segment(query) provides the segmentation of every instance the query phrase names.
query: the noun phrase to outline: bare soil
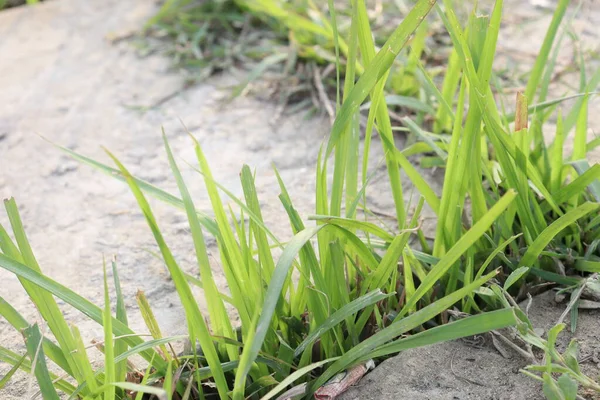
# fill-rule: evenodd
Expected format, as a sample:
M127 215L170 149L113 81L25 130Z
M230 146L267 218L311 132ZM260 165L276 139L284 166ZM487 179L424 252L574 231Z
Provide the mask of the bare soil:
M15 197L36 255L44 273L98 304L102 303L102 257L116 255L132 328L142 333L145 329L134 298L138 289L145 291L165 335L185 333L185 321L177 296L162 263L149 253L157 248L143 218L126 186L70 159L37 135L109 163L101 145L113 151L135 174L175 194L177 189L170 175L160 135L163 125L174 151L181 159L194 163L193 148L178 119L182 120L202 143L217 180L240 196L239 172L244 162L256 170L258 190L267 224L284 240L292 235L277 197L279 189L270 164L278 167L300 214L307 217L314 208L314 166L319 146L328 130L329 120L325 116L308 119L302 114L280 116L277 105L246 97L227 102L228 88L237 82L230 76L218 76L203 84L185 90L185 77L170 71L170 61L157 55L140 58L127 40L117 40L137 31L156 8L148 0L94 1L59 0L30 7L13 8L0 14L0 198ZM532 63L551 17L551 9L535 6L533 1L510 9L498 49L503 55L497 68L523 68ZM197 271L184 213L158 201L151 202L161 227L181 266L191 274ZM0 270L0 295L16 307L31 322L38 320L37 312L14 276ZM600 9L591 3L574 28L587 38L585 45L598 52ZM22 374L0 392L0 399L29 399L36 386ZM569 71L573 52L567 47L559 62L566 71L554 85L553 94L559 96L578 83L578 74ZM387 212L393 209L385 179L375 178L368 197L374 208ZM65 305L66 318L78 325L88 341L102 336L101 327ZM25 351L21 335L0 318L0 344L18 352ZM184 167L184 175L199 208L209 210L200 175ZM458 348L457 362L472 363L465 359L475 350L451 343L422 351L444 355L445 361ZM448 366L414 352L425 374L436 374ZM489 355L480 357L490 376L503 376L506 366ZM540 391L531 382L514 373L506 378L508 387ZM600 128L599 100L590 100L590 127L593 134ZM218 284L225 290L225 281L215 257L213 267ZM372 158L375 164L383 156L376 142ZM439 191L439 175L432 174L432 182ZM6 214L0 213L0 223L8 225ZM9 370L5 364L0 364L0 375ZM366 379L375 380L378 369ZM159 104L144 112L139 108ZM412 191L408 183L405 191L409 197ZM421 394L433 393L423 386ZM100 361L100 352L91 357ZM396 364L399 373L406 368ZM461 382L465 391L471 386ZM598 151L592 160L600 160Z

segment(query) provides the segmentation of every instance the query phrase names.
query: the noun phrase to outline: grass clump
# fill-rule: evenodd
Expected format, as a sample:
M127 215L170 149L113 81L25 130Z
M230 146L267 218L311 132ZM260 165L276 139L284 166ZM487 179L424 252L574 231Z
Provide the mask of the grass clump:
M354 45L347 40L352 25L353 11L351 2L280 1L219 0L215 1L180 0L165 2L155 16L146 23L145 32L148 37L165 39L150 47L159 49L171 57L175 64L189 72L191 81L201 80L214 73L226 70L250 69L243 81L232 92L233 97L252 90L250 83L260 76L264 76L255 92L277 99L281 103L295 104L294 109L308 106L325 110L333 120L335 116L336 89L345 77L344 68L336 70L336 64L346 65L350 61L358 74L363 74L365 61L352 55ZM412 47L401 49L395 60L395 68L390 69L390 77L385 83L387 93L393 94L390 109L413 113L431 108L421 82L425 79L418 67L423 56L428 55L426 43L431 30L426 20L411 39ZM402 2L382 1L376 10L369 10L367 17L372 23L370 27L376 46L382 46L395 27L402 21L400 13L406 14L411 9ZM394 119L400 118L393 112ZM440 68L432 66L431 71Z
M42 274L28 242L14 200L4 202L12 229L0 228L0 267L17 275L51 330L54 340L40 335L10 304L0 298L0 314L18 330L25 329L29 353L22 355L0 347L0 359L35 374L46 398L54 398L56 388L74 397L105 399L142 398L142 392L162 398L272 398L289 389L309 397L338 372L412 348L513 326L527 342L567 361L553 349L553 341L542 342L531 335L529 320L514 302L547 281L582 295L594 272L600 272L599 165L589 166L584 157L595 144L586 140L588 89L565 115L558 114L555 140L547 144L543 135L559 101L548 101L537 93L545 92L555 34L551 29L531 75L533 89L518 97L515 115L500 112L490 86L503 2L497 1L489 16L472 15L463 27L450 2L417 1L378 51L364 1L353 0L349 8L350 24L343 36L334 17L330 23L337 73L345 76L330 136L321 148L316 168L316 210L309 223L298 214L284 182L275 169L281 192L280 199L294 236L287 244L280 241L264 222L251 168L244 165L240 174L244 197L238 199L215 181L198 140L192 137L198 168L213 208L210 217L197 210L165 135L165 151L180 194L175 196L133 176L112 153L113 168L64 148L73 157L125 182L138 202L172 278L186 316L190 349L185 355L171 354L166 345L182 337L163 337L142 294L137 297L152 339L147 341L129 329L115 262L111 263L118 311L112 316L105 273L105 305L101 308ZM410 39L433 9L453 40L453 55L440 91L424 68L420 70L436 102L436 109L424 111L435 123L430 128L416 118L402 120L419 141L404 150L395 147L389 107L390 97L384 94L401 50L419 45ZM200 280L183 273L147 201L147 195L161 199L185 211L196 251ZM368 161L375 131L383 148L397 225L389 232L367 218ZM53 297L58 297L105 327L105 368L94 369L86 356L78 329L67 324ZM443 191L438 195L408 159L411 154L426 157L445 167ZM205 235L214 236L229 291L225 294L216 286L208 259ZM438 218L433 244L426 241L418 222L426 204ZM413 213L405 202L401 169L421 195ZM208 311L206 320L192 294L191 283L203 287ZM576 139L573 154L565 157L562 144L573 127ZM363 152L359 152L362 108L367 114ZM149 364L145 370L131 365L129 358L138 353ZM231 198L239 208L236 212L223 204L221 193ZM239 326L232 323L226 310L231 305L240 320ZM566 2L561 1L554 17L559 25ZM600 73L595 73L583 86L596 87ZM571 377L587 388L595 387L575 373ZM420 249L409 245L412 236L420 239ZM273 256L273 247L282 250L279 257ZM557 386L544 375L547 387ZM51 375L56 368L64 375ZM527 104L539 99L537 107Z

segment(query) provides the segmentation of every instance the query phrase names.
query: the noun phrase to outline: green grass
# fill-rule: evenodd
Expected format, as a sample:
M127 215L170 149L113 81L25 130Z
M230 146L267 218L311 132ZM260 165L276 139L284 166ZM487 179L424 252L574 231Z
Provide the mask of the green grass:
M241 83L232 90L232 97L252 90L252 84L259 76L263 78L257 91L263 94L267 92L280 103L294 104L293 109L312 107L326 111L333 120L340 97L340 80L346 77L343 69L350 63L358 75L363 74L367 58L356 57L357 43L348 35L354 23L351 2L319 2L299 0L286 1L278 0L213 0L209 1L189 0L165 1L157 13L146 24L142 34L149 39L138 42L143 52L159 51L171 58L175 66L186 71L190 81L196 82L224 70L242 74ZM422 82L425 78L419 69L421 58L430 56L426 43L431 32L428 23L424 22L411 40L412 46L401 49L395 60L396 68L389 70L390 76L383 84L386 92L394 95L394 101L390 101L390 109L407 111L423 117L422 108L432 108ZM401 20L400 10L410 10L403 2L383 1L375 16L371 9L369 20L376 20L369 28L374 35L375 45L382 46ZM439 23L435 29L441 32ZM335 12L330 12L335 4Z
M0 0L0 10L7 8L9 8L27 4L28 5L38 4L41 0L11 0L13 1L7 0Z
M14 199L4 202L11 227L0 227L0 267L16 274L53 334L43 337L7 302L0 298L0 313L16 330L26 329L27 355L0 347L0 360L34 374L46 398L54 398L55 390L86 399L141 399L143 392L163 398L271 398L292 387L305 385L306 396L316 391L338 372L372 359L377 362L400 351L516 325L522 337L572 369L563 380L552 382L550 366L542 371L548 393L571 391L574 381L593 390L597 388L578 372L571 360L555 352L553 340L540 341L515 303L538 283L553 282L577 293L598 270L600 234L600 168L584 161L594 142L587 141L587 100L600 78L600 71L582 79L581 86L587 93L561 116L556 109L563 99L547 100L552 51L563 14L560 6L529 78L538 82L515 100L516 112L511 114L498 107L490 85L503 4L498 0L488 17L472 13L463 25L449 0L439 4L418 0L382 44L376 41L364 1L354 0L317 24L298 15L282 14L273 1L235 2L269 15L268 22L285 31L295 29L325 36L336 67L335 119L327 142L321 147L316 167L315 214L300 216L276 168L282 210L288 217L293 238L286 243L277 238L264 222L252 169L245 165L239 175L244 196L237 198L215 181L198 140L189 134L197 158L198 178L203 180L212 208L210 216L198 211L164 133L165 151L179 194L173 195L137 178L109 151L114 168L62 147L73 158L127 184L144 215L185 312L191 349L184 355L170 354L167 344L182 337L164 337L142 292L137 298L152 340L135 334L129 327L115 262L111 263L112 283L105 274L105 303L98 307L42 273L28 241ZM421 77L422 89L435 99L429 109L419 104L421 114L403 121L418 141L403 150L396 147L389 105L411 101L385 94L399 66ZM186 212L197 258L199 279L181 271L147 199L150 195ZM382 145L397 224L386 230L369 218L368 196L370 147ZM422 40L425 20L443 23L454 45L451 58L439 89L421 60ZM68 326L53 297L57 297L105 327L105 366L99 370L90 364L77 328ZM437 194L409 160L409 156L444 166L443 193ZM210 267L205 235L213 235L229 293L220 292ZM438 217L433 243L426 242L418 220L426 203ZM167 1L153 24L179 18L182 2ZM414 212L404 200L403 183L408 178L420 194ZM202 286L209 315L203 315L191 292L194 284ZM543 141L549 119L558 118L553 142ZM575 134L573 155L563 155L562 145L572 130ZM359 152L360 113L367 117L363 151ZM132 371L131 356L141 355L149 367ZM234 3L206 2L206 7L219 7L219 17ZM232 306L241 323L234 326L226 310ZM237 208L225 207L222 195L229 197ZM110 283L116 287L116 300L108 297ZM457 309L467 318L452 318L449 312ZM411 237L419 238L420 247L409 245ZM409 56L401 62L396 56L403 52ZM304 45L316 52L314 43ZM117 304L113 317L110 304Z

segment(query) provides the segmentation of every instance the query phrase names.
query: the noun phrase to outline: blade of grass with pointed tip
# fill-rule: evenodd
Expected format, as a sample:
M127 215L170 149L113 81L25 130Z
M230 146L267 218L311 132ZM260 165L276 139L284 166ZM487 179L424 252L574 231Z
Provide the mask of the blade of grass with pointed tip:
M106 264L104 263L103 267L104 289L104 305L103 316L104 338L104 347L105 363L104 382L105 386L103 394L103 400L116 400L116 392L115 387L110 384L115 382L114 344L112 328L112 322L111 307L106 270Z
M377 129L383 144L389 181L395 208L398 229L404 229L406 214L400 172L396 165L394 158L395 147L387 105L383 93L384 86L388 76L390 67L398 53L393 53L394 57L389 58L390 66L386 66L384 71L380 71L376 80L373 84L371 92L371 100L377 105L369 110L369 120L377 122ZM372 33L364 0L358 0L355 4L359 47L365 63L369 68L376 63L379 54L375 55L375 48ZM336 117L328 145L328 149L334 137L335 126L338 121ZM368 72L366 72L352 89L359 87L361 80L367 76ZM342 110L352 96L352 91L342 106ZM418 23L411 32L418 28ZM397 51L404 47L404 42ZM338 117L342 115L341 111ZM364 101L363 97L360 102Z
M369 357L371 353L379 347L431 319L445 310L477 288L495 276L498 273L495 271L454 292L410 315L403 318L399 317L389 326L378 332L369 338L363 341L348 351L335 362L311 385L311 392L313 392L340 371L345 369L356 362L357 360Z
M102 325L102 310L84 298L64 286L41 274L1 254L0 255L0 267L36 285L64 301L98 323ZM129 346L133 347L143 342L138 336L125 325L114 318L112 322L114 333L118 336L123 336L123 340L127 342ZM146 351L140 354L147 360L150 361L155 353L152 351ZM155 360L154 366L159 370L165 365L163 362Z
M224 376L223 372L220 368L220 363L216 349L210 338L209 330L206 324L183 273L177 264L160 231L153 214L147 201L141 190L129 172L118 159L109 152L107 152L118 167L125 178L141 209L161 251L163 258L172 278L186 314L187 321L196 337L191 337L190 340L195 344L195 338L199 340L207 360L210 367L214 369L215 381L220 396L225 397L228 391L228 386Z
M82 163L90 166L114 178L126 183L126 179L118 169L113 168L84 156L74 151L62 146L53 143L44 138L44 139L67 154L74 159ZM137 178L133 177L139 187L146 193L166 203L177 207L183 210L184 206L182 200L156 187L149 183ZM195 210L201 223L211 234L216 235L219 233L215 223L204 213L198 210Z
M600 203L588 203L583 204L575 209L571 210L556 220L543 231L527 249L527 250L519 262L519 267L524 266L533 267L539 255L554 238L561 231L581 218L600 208Z
M378 289L345 304L343 307L336 311L306 337L298 347L294 350L294 356L297 357L309 346L319 339L322 334L351 316L363 309L395 294L396 293L385 294Z
M388 71L392 64L398 53L408 41L411 35L431 9L434 6L430 0L419 0L414 6L411 11L403 20L390 36L382 48L368 65L363 73L342 105L334 124L325 154L327 158L336 144L343 130L359 107L382 76Z
M586 188L590 191L596 201L600 202L600 186L595 192L594 188L598 185L600 185L600 164L596 164L590 168L587 164L588 169L582 164L583 160L580 160L578 163L571 163L580 174L578 177L561 188L553 194L554 200L557 204L562 204L568 201L575 196L578 196L585 192ZM550 207L545 201L541 207L543 212L547 212L550 211Z
M23 331L28 354L34 368L34 373L44 400L59 400L59 397L54 386L46 364L45 356L42 347L42 337L37 324L34 324L24 330Z
M78 358L84 374L84 378L87 385L94 394L98 388L98 383L94 375L94 371L88 357L86 349L78 327L74 325L71 325L71 330L75 341L77 345L77 352L73 355Z
M242 325L249 324L254 305L247 301L247 298L242 294L247 292L244 289L248 283L248 276L244 260L239 245L236 241L221 199L214 181L213 176L205 156L199 143L194 137L190 135L194 143L195 152L201 170L205 179L204 180L208 195L210 199L217 223L219 235L217 236L221 251L225 257L223 261L223 270L227 279L232 298L234 299L236 308L241 320Z
M238 386L238 394L242 393L240 385L244 382L252 364L256 358L263 344L265 338L271 325L271 320L281 294L281 290L287 278L289 270L297 254L304 245L315 235L328 225L321 225L315 227L307 228L297 234L289 241L276 265L274 273L266 293L265 298L260 315L256 324L256 331L252 336L247 339L241 358L244 362L240 367L236 375L236 386Z
M459 83L460 79L460 64L456 50L453 49L449 57L446 72L442 86L441 97L437 99L443 106L439 107L435 116L434 128L434 132L440 133L446 130L451 130L454 122L452 118L453 114L451 106L454 102L454 98L458 87L460 87ZM422 69L424 75L428 75L426 71Z
M28 354L26 352L11 368L0 380L0 390L2 390L16 372L21 366L26 359Z
M577 123L582 105L583 105L584 98L582 97L576 100L575 104L567 116L564 121L565 131L568 133ZM597 68L593 75L590 78L585 86L581 92L587 94L595 91L600 83L600 68Z
M436 8L445 25L460 56L466 74L471 84L479 88L476 98L478 107L482 110L482 115L488 136L496 149L496 153L502 165L503 171L506 175L513 182L512 186L517 187L513 183L517 181L517 170L512 162L520 151L510 137L505 132L499 121L500 120L491 89L485 80L481 81L474 68L468 46L456 28L461 26L448 1L444 0L447 6L445 14L438 5ZM559 208L544 185L537 169L527 159L526 170L520 173L526 172L533 185L540 191L542 196L548 201L554 211L559 215L563 215L563 211ZM530 205L522 204L522 200L518 199L521 211L521 215L526 221L530 219L527 214L531 212ZM539 213L534 221L541 225L546 222L539 219ZM538 203L533 203L534 207Z
M138 290L136 294L136 300L142 317L150 335L155 339L160 339L163 337L160 328L148 301L143 291ZM164 345L159 347L167 363L171 361L171 356Z
M208 310L211 321L211 326L215 334L231 338L236 338L222 298L213 277L206 246L200 221L196 212L193 201L174 158L166 136L163 130L163 140L171 168L179 189L186 212L194 245L196 256L206 300ZM227 348L226 350L231 360L237 359L237 354L235 350Z
M266 234L260 227L256 227L253 231L256 245L258 248L259 261L261 264L261 271L265 273L264 278L266 282L269 282L275 266ZM249 167L244 165L241 172L241 181L246 202L250 210L256 215L260 222L264 223L253 177Z
M117 268L116 257L112 257L111 264L116 295L116 319L123 323L124 325L128 325L127 313ZM127 370L127 363L126 360L115 364L115 380L121 380L126 378ZM117 357L127 350L127 344L121 340L116 340L114 346L114 355ZM122 397L123 393L119 388L117 395Z
M509 308L484 313L472 316L442 325L390 343L382 346L369 355L370 358L381 357L413 348L432 345L437 343L454 340L467 336L471 336L514 325L516 322L514 311Z
M83 368L73 354L76 349L76 344L66 321L54 298L48 293L37 286L25 280L19 280L38 309L43 319L47 322L50 329L54 335L67 361L75 379L80 383L84 380ZM19 257L27 267L36 272L41 273L40 268L34 255L25 232L15 200L12 198L4 201L5 206L20 253Z
M462 175L459 175L458 171L462 162L457 156L460 150L459 143L460 145L463 130L462 129L463 111L465 106L466 86L466 80L461 80L456 116L452 130L452 134L450 144L448 151L448 158L446 164L446 170L444 176L444 183L439 208L435 239L434 243L433 256L439 257L445 253L448 245L446 243L450 234L445 226L450 224L450 219L456 210L453 208L457 206L454 199L452 192L457 190L462 181Z
M547 63L552 47L555 38L560 25L570 1L571 0L559 0L554 12L553 17L544 39L541 49L540 49L532 70L528 79L527 86L525 92L526 97L533 100L545 67Z
M574 161L570 162L580 176L581 177L585 176L589 171L591 176L597 176L597 171L600 164L597 163L591 168L586 158L582 160ZM600 179L593 179L587 186L589 191L597 202L600 202Z
M0 296L0 315L17 330L22 330L26 328L30 325L21 314ZM62 351L62 349L49 339L44 336L43 343L43 348L46 356L67 373L72 376L69 365Z
M506 209L510 205L517 195L514 191L508 191L470 230L466 232L435 266L431 269L426 278L419 286L410 300L406 302L397 320L401 320L402 316L407 314L408 310L415 305L422 296L429 291L438 280L442 278L445 274L465 251L473 245L490 227L494 222Z
M21 354L20 355L0 346L0 361L8 364L14 367L16 365L20 362L20 369L26 373L31 373L31 362L27 358L21 362ZM77 389L73 385L62 378L50 372L50 376L54 384L55 388L69 395ZM27 356L27 353L24 355Z

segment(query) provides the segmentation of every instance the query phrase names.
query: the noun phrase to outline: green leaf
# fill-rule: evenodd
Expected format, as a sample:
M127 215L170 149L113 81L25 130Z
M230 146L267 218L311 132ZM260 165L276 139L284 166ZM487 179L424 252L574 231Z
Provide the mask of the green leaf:
M208 253L201 226L201 222L188 189L184 181L173 155L164 131L163 132L163 139L170 166L177 183L182 199L188 220L196 254L196 258L199 268L202 285L205 295L206 302L214 334L224 336L230 338L236 338L220 292L214 280L210 264ZM231 360L237 359L237 355L235 349L227 348L228 354Z
M358 360L367 357L376 349L401 335L433 318L445 310L496 275L495 271L450 294L439 300L404 318L398 317L393 324L378 332L369 338L363 341L348 351L335 362L312 384L311 389L313 391L320 387L336 374L353 364Z
M399 315L402 316L420 300L433 286L436 282L440 280L458 259L463 254L486 232L493 223L506 209L516 197L516 192L509 190L501 199L465 234L456 243L436 265L432 269L427 275L426 279L421 283L411 298L405 305Z
M112 270L117 300L116 305L116 319L120 321L125 325L128 325L128 322L126 308L119 277L117 267L115 256L111 261ZM126 379L127 367L126 361L124 361L115 364L115 379L118 380ZM118 356L127 350L127 344L121 340L116 340L114 346L114 354L116 358ZM120 391L117 395L123 395Z
M388 106L398 106L415 111L420 111L432 115L435 113L435 110L429 105L417 99L417 98L399 95L389 94L385 96L385 100ZM372 102L365 102L360 108L360 110L368 110L371 106Z
M588 174L597 178L589 181L588 187L589 191L594 197L597 202L600 202L600 179L598 179L600 173L598 170L600 164L596 164L591 168L586 158L581 160L576 160L569 163L576 169L578 174L582 177L588 175Z
M596 210L600 207L600 203L590 203L588 202L568 212L548 226L534 241L528 248L519 263L519 266L534 266L538 256L546 247L558 233L584 216Z
M39 311L42 317L47 323L51 331L55 337L67 361L75 379L79 382L84 380L83 368L75 357L76 344L66 321L54 298L47 292L25 280L19 279L24 288ZM22 265L37 273L42 273L27 238L15 200L12 198L3 201L7 212L20 253L13 254L15 260L21 261Z
M44 138L51 144L58 148L77 161L90 166L103 173L116 179L126 183L127 181L126 177L122 174L120 170L111 167L87 157L67 148L53 143ZM184 205L182 200L162 190L147 182L137 178L132 177L140 189L151 196L176 207L183 209ZM217 227L213 220L204 213L196 209L199 220L206 229L215 236L219 233Z
M261 312L256 324L256 330L252 335L248 337L240 359L240 366L236 374L236 385L240 391L241 386L245 380L252 364L256 358L263 344L265 338L270 328L271 322L277 303L281 296L281 291L287 278L289 270L293 263L296 256L302 247L316 234L327 225L321 225L315 227L307 228L294 236L286 246L276 265L271 281L268 286Z
M16 329L20 331L26 328L30 325L21 314L0 296L0 315L10 324ZM46 356L61 368L68 374L72 376L69 365L60 347L44 336L43 341L43 348ZM0 231L2 230L0 226Z
M529 268L530 267L520 267L511 272L511 273L507 278L504 284L504 290L507 290L515 283L524 275L528 272Z
M558 378L557 383L562 392L564 396L565 400L576 400L578 387L577 382L573 379L567 374L563 374Z
M541 48L538 53L534 66L528 80L527 86L525 92L526 97L533 100L536 91L544 69L546 65L556 34L570 2L570 0L560 0L557 5L550 25L547 31Z
M28 353L24 353L25 359L20 355L0 346L0 361L8 364L13 367L20 363L20 369L27 373L31 373L31 361L27 357ZM61 391L66 394L71 394L76 390L74 386L65 380L51 373L50 376L54 384L55 388Z
M307 374L313 370L338 359L337 357L316 362L304 367L297 370L284 379L279 384L269 391L266 395L261 398L261 400L268 400L272 398L291 384L298 379Z
M545 372L543 375L543 392L547 399L548 400L566 400L566 399L562 392L560 388L554 380L549 373Z
M331 135L325 153L327 159L333 149L337 143L346 126L358 110L360 106L380 79L387 73L397 55L409 40L410 36L420 24L434 5L430 0L418 0L409 13L402 21L390 36L382 48L368 65L364 72L352 89L343 103L340 109L331 131Z
M14 374L21 366L26 359L28 354L26 352L11 368L0 380L0 389L1 391L4 387L10 380Z
M44 400L58 400L60 399L55 389L46 364L46 361L42 346L42 336L36 323L23 331L28 354L34 367L34 371L42 396Z
M600 261L592 261L580 259L578 259L575 263L575 269L579 271L595 273L600 273Z
M110 385L117 387L130 391L141 393L145 393L150 394L156 396L160 399L165 400L167 399L167 395L166 391L162 388L128 382L114 382Z
M355 219L330 216L313 215L309 217L309 220L315 220L319 222L333 224L342 227L352 231L359 230L375 235L387 242L391 242L394 238L394 236L383 229L372 223L364 221L359 221Z
M103 267L104 289L104 305L105 303L103 314L104 339L105 371L105 386L103 396L103 400L116 400L116 395L115 386L109 385L115 381L114 345L112 326L112 322L111 307L106 270L106 264L104 263Z
M563 355L564 359L565 359L565 363L571 370L577 374L581 373L579 364L578 359L578 344L576 339L572 339L569 344Z
M512 309L503 309L469 317L435 327L408 337L407 338L399 339L378 348L371 353L368 357L375 358L382 357L409 349L457 339L463 337L471 336L514 325L516 324L516 318Z
M307 347L311 345L323 335L327 331L354 314L363 309L395 294L396 293L385 294L378 289L356 299L344 305L343 307L336 311L314 330L310 333L296 349L294 352L294 357L298 357Z
M141 210L145 217L148 224L159 247L165 263L173 280L175 287L185 311L188 324L191 335L190 339L194 344L196 339L199 341L209 366L214 369L215 382L220 396L227 397L228 386L223 373L220 367L220 363L218 355L214 345L211 340L208 328L185 277L175 260L161 233L154 216L146 199L136 182L127 169L110 152L106 152L113 160L125 178Z

